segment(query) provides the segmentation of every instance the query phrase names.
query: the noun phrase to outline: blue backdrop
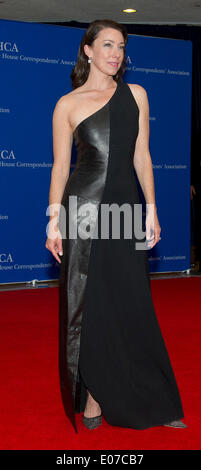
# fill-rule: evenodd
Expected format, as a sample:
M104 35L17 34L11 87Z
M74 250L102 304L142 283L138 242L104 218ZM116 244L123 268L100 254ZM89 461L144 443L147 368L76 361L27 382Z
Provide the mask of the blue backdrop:
M1 130L0 151L0 283L29 281L35 279L41 280L58 279L59 265L49 251L45 248L47 217L46 212L49 202L49 188L53 161L52 140L52 114L57 101L61 96L71 91L70 75L77 58L79 44L84 33L83 29L4 20L0 20L0 68L1 76L0 99L0 126ZM156 200L162 240L148 253L151 272L183 271L190 268L190 158L191 122L192 45L190 41L129 35L127 50L127 69L124 75L124 82L141 84L147 91L150 109L150 150L154 171ZM75 148L73 143L71 172L76 162Z

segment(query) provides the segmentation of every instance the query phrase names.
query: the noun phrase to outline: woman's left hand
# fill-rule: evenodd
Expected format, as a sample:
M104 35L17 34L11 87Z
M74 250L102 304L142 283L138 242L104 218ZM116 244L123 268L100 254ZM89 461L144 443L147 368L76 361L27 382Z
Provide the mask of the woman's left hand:
M146 229L146 235L147 249L152 249L161 238L160 235L161 229L158 218L155 206L153 207L152 203L146 213L146 223L145 221Z

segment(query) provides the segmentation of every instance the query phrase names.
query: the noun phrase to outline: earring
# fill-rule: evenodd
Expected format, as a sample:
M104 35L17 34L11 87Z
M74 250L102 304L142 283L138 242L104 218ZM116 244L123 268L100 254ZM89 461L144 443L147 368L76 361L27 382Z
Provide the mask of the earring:
M90 58L88 58L88 63L91 63L92 59Z

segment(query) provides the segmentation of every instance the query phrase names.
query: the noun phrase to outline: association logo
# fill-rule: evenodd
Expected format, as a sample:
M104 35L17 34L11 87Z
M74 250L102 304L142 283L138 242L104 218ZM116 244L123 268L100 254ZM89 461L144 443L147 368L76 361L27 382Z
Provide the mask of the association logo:
M7 254L8 253L0 253L0 263L12 263L13 261L11 253Z
M3 160L14 160L15 158L14 150L3 149L1 150L0 151L0 158Z
M3 168L13 167L20 168L25 168L36 169L47 168L52 167L53 163L51 162L38 161L30 162L32 161L25 162L27 161L21 161L16 158L14 149L5 149L7 148L1 149L0 147L0 167Z
M7 41L3 42L5 41L0 41L0 51L11 52L19 52L18 48L16 43Z
M128 64L132 64L132 60L129 55L128 57L127 55L126 60L127 65Z

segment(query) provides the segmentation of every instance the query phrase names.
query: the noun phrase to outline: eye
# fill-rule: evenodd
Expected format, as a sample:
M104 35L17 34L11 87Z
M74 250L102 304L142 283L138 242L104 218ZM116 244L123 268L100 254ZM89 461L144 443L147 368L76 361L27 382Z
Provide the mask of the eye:
M105 43L104 46L111 46L111 43ZM120 46L121 51L122 50L125 50L125 46L123 45L124 46Z

